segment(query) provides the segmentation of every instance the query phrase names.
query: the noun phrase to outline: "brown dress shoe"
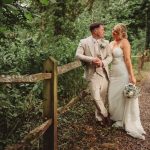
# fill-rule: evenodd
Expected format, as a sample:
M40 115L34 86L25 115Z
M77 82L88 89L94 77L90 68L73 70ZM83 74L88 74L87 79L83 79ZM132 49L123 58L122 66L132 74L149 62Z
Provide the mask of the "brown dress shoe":
M114 122L108 117L104 117L103 119L103 123L107 126L111 126Z

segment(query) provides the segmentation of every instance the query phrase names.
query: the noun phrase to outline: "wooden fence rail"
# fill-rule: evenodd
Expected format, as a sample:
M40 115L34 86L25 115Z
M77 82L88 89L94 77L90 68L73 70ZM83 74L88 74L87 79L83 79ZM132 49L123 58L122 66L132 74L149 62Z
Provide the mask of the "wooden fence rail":
M4 149L7 150L21 150L28 149L25 147L29 147L30 150L30 146L29 146L31 142L41 137L50 126L52 124L52 120L50 119L48 120L38 127L37 127L31 131L30 132L30 133L26 135L20 143L12 145L13 146L8 146Z
M62 66L57 67L58 71L58 75L62 74L77 68L81 66L81 62L79 61L75 61L70 63L69 63Z
M36 73L38 74L26 75L0 75L0 83L34 83L42 80L51 79L52 77L52 73ZM57 67L58 75L62 74L77 68L81 66L81 65L80 61L75 61L73 62L72 62L62 66L59 66Z
M58 75L65 73L69 71L77 68L81 66L81 63L78 61L72 62L68 64L61 66L57 66L57 62L54 58L50 57L44 62L44 71L45 72L31 75L11 75L13 76L5 75L1 75L0 78L0 83L27 83L34 83L39 81L43 81L44 82L43 86L43 111L44 123L30 132L21 142L20 144L16 144L12 146L7 146L5 150L22 150L30 144L30 142L38 138L43 135L43 150L57 150L57 84L57 79ZM142 61L143 61L142 56L131 56L134 58L138 58L138 72L140 73Z
M12 76L8 75L1 75L0 78L0 83L33 83L43 80L50 79L51 77L51 73L37 73L39 74L27 75L10 75Z

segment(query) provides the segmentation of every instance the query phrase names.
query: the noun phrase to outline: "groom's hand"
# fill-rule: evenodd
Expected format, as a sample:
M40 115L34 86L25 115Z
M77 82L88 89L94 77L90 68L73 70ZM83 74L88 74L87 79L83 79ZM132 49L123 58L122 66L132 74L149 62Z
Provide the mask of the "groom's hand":
M94 57L92 62L94 66L95 65L97 67L102 67L103 64L101 59L97 57Z

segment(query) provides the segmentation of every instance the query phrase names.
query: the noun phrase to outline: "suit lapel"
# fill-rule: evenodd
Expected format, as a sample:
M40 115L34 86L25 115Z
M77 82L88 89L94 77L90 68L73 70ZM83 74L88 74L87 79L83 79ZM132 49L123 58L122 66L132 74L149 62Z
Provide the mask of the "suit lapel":
M93 38L91 35L88 39L87 43L91 54L91 56L95 57L95 47L94 43ZM99 48L100 54L102 59L104 59L104 53L105 49L103 49ZM99 44L102 44L103 41L100 41Z
M104 49L99 48L99 51L102 59L104 59L104 54L103 56ZM99 45L102 44L102 40L101 42L100 40Z

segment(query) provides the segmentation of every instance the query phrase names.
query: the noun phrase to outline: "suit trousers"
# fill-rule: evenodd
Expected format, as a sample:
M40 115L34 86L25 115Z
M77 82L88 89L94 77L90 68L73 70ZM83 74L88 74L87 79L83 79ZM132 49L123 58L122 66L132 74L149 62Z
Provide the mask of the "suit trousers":
M89 83L89 85L90 91L96 107L95 114L96 120L101 121L103 117L107 117L108 116L108 112L105 106L108 102L107 94L108 92L108 79L105 73L104 74L103 76L102 76L95 72L92 77Z

